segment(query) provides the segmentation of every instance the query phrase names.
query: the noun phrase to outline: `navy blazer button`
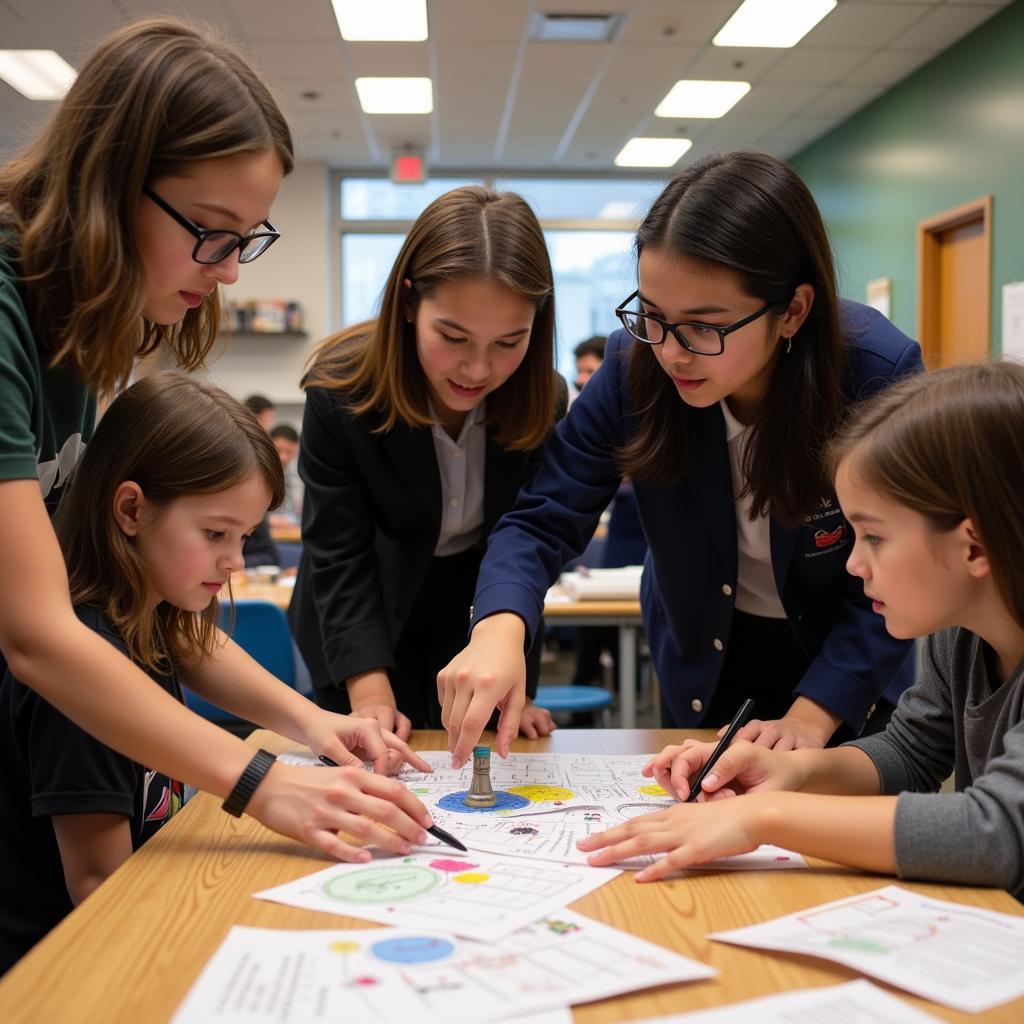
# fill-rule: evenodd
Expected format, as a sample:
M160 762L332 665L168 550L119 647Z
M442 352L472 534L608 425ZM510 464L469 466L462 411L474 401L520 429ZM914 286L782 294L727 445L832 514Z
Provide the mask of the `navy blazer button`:
M727 583L722 585L722 593L726 596L731 596L733 592L733 588Z
M714 638L713 645L716 650L720 652L724 650L724 645L720 639Z
M691 702L691 707L693 711L699 713L703 711L703 702L699 699L694 698Z

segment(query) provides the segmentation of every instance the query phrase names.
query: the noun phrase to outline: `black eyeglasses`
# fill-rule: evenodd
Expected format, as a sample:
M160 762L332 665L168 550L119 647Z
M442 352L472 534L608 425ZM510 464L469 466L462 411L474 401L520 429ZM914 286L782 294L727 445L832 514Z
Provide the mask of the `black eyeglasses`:
M237 249L239 263L249 263L258 258L281 236L267 220L262 223L269 230L245 235L226 229L209 230L200 227L177 211L147 186L141 191L197 239L191 258L199 264L216 264L226 259Z
M639 310L631 310L626 307L640 295L638 290L629 296L614 313L633 338L651 345L663 344L668 333L672 334L683 347L694 354L715 356L724 353L726 336L756 320L772 309L781 305L785 300L781 299L770 302L752 314L730 325L723 327L697 322L687 322L669 323Z

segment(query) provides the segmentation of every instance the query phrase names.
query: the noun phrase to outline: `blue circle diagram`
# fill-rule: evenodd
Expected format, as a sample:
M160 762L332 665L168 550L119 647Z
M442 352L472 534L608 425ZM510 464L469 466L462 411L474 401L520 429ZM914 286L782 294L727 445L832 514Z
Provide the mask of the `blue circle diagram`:
M461 791L443 796L438 802L437 806L447 811L462 813L493 813L505 810L518 810L530 805L530 800L522 796L504 791L495 791L496 801L494 805L487 807L470 807L465 805L463 801L469 791Z
M456 947L449 941L435 937L421 936L414 936L398 939L384 940L373 944L370 948L371 953L379 959L386 962L406 964L426 963L441 960L451 955Z

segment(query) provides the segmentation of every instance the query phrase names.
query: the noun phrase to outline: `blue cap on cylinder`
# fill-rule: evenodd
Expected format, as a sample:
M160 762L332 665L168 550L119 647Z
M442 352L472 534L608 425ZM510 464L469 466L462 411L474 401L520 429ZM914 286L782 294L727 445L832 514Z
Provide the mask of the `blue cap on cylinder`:
M474 747L473 752L473 756L485 756L489 757L491 751L489 746L482 745Z

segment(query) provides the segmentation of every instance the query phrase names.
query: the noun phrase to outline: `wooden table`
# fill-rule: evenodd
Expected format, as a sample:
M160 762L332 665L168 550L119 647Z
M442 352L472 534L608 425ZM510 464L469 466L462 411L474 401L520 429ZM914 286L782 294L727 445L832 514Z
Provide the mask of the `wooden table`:
M0 1019L7 1024L96 1021L141 1024L167 1020L233 924L283 928L328 928L380 927L358 920L255 900L251 893L314 872L326 864L299 845L268 832L252 818L233 819L222 812L216 799L201 793L0 981ZM776 992L843 982L858 976L844 967L807 957L766 953L710 941L706 933L753 923L882 886L889 880L816 861L810 870L702 874L641 886L627 872L571 906L580 912L714 966L720 973L714 979L649 990L575 1008L575 1024L605 1024L720 1005ZM692 733L668 730L560 730L547 740L515 742L515 751L610 753L653 752ZM964 904L1020 915L1022 907L1004 891L908 883L907 888ZM899 997L940 1018L960 1022L1018 1022L1024 1019L1024 998L981 1014L965 1014L898 992ZM425 731L414 736L418 749L446 749L445 733ZM295 746L264 732L251 739L278 752Z
M638 684L636 671L638 632L642 624L640 600L587 600L583 601L547 601L544 610L545 619L552 625L569 626L614 626L618 629L619 647L617 665L618 700L621 726L628 729L635 728ZM232 583L234 597L241 599L260 599L270 601L286 611L293 591L293 586L250 581L244 574L237 574Z

